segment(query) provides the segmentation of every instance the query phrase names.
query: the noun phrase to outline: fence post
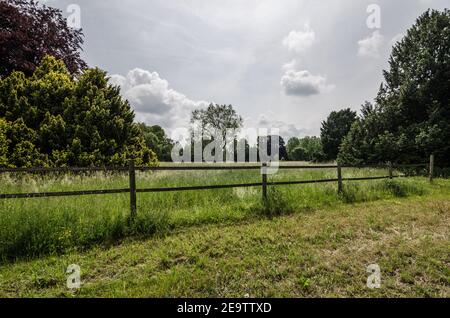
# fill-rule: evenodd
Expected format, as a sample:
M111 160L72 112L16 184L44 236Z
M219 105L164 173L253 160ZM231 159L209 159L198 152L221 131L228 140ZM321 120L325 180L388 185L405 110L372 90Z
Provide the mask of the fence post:
M135 164L134 160L130 160L129 163L129 175L130 195L130 213L132 220L136 215L136 189L135 168Z
M429 182L431 183L433 181L434 169L434 155L432 154L430 155L429 172Z
M389 179L393 179L393 166L391 161L388 162L389 175Z
M267 199L267 163L264 163L263 162L261 171L262 175L262 195L263 201L266 201Z
M338 186L338 192L340 195L343 191L342 176L341 165L338 161L337 166L337 170Z

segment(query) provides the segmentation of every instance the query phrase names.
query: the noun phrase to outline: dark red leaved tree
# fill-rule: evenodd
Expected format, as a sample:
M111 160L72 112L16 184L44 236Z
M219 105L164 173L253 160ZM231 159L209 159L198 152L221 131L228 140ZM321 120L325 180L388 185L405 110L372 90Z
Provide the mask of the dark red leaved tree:
M34 1L16 0L0 0L0 76L4 76L10 74L13 70L21 71L28 75L32 73L43 57L48 54L57 58L63 60L68 69L72 74L76 74L87 67L86 63L80 57L81 46L83 43L83 34L81 30L76 30L69 27L60 10L43 5Z

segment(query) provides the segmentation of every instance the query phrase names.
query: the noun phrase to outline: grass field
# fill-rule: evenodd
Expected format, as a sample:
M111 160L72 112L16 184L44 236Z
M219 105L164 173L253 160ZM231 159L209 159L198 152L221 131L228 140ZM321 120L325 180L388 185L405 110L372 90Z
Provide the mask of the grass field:
M107 248L96 247L86 252L70 252L60 257L50 256L35 260L3 265L0 269L0 297L177 297L276 297L407 297L450 297L450 256L449 235L450 199L448 182L438 182L430 193L422 197L396 198L364 203L331 205L325 208L315 208L275 218L253 218L230 224L207 224L179 229L169 234L148 239L126 239L119 245ZM73 262L81 267L81 289L74 293L66 288L66 267ZM381 271L381 289L366 288L367 273L366 266L373 263L379 264Z
M146 236L156 233L163 233L177 228L202 224L222 222L228 223L268 214L283 214L325 206L329 206L342 202L359 202L404 195L419 194L425 191L422 181L406 180L396 181L373 181L348 183L342 196L337 195L336 184L326 184L287 186L270 188L269 210L261 206L261 188L223 189L196 191L138 194L138 217L132 224L129 219L129 194L118 194L71 197L61 197L0 200L0 260L4 262L13 261L18 258L31 258L49 254L58 254L75 249L82 249L101 244L105 245L114 244L121 238L131 236ZM97 174L88 176L78 175L42 176L23 174L17 176L9 175L1 175L0 193L11 193L128 188L128 174ZM260 170L221 171L175 171L143 172L137 174L137 187L157 187L236 183L261 182ZM270 180L299 180L335 178L336 172L334 168L321 170L283 170L268 179ZM371 169L344 169L344 176L364 176L385 175L386 171Z
M138 194L138 216L134 223L129 220L129 199L127 194L72 197L0 200L0 296L72 296L65 286L65 267L74 262L82 267L83 287L75 296L245 296L421 296L449 296L449 244L450 180L438 179L431 185L422 177L388 180L345 182L343 195L336 194L336 184L297 185L270 187L268 205L262 206L260 188L228 189L162 193ZM88 176L73 175L55 176L1 176L0 193L120 188L128 186L128 176L96 174ZM217 171L187 172L162 171L137 173L137 187L145 187L260 182L260 171ZM335 177L335 169L317 170L283 170L268 180L303 180ZM377 261L385 277L385 284L381 290L370 290L365 287L365 266ZM344 169L344 177L387 175L385 171L375 169Z

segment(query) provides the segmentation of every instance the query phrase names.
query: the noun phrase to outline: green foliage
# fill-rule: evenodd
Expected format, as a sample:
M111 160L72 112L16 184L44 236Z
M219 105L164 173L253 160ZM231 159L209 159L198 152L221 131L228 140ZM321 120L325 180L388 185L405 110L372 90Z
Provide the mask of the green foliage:
M219 136L225 137L227 130L231 129L237 131L243 126L243 118L237 114L232 105L226 105L210 104L206 109L194 110L191 116L191 122L194 126L194 129L200 129L202 136L204 135L208 137Z
M137 125L133 123L134 115L128 103L121 98L119 88L109 85L106 73L98 69L90 69L75 78L67 71L63 63L48 55L36 69L31 77L26 77L22 72L14 72L10 75L0 79L0 149L0 165L12 167L45 166L59 166L124 165L128 159L135 159L137 164L148 164L156 162L155 154L148 148Z
M171 157L171 153L173 146L173 141L167 137L165 132L161 126L157 125L152 126L148 126L144 123L139 123L138 126L141 131L145 141L146 146L151 149L155 152L159 161L168 162L172 161Z
M243 127L243 119L235 110L232 105L220 105L211 103L207 108L194 110L191 114L191 132L196 139L201 138L203 151L207 145L216 138L223 141L219 144L223 151L223 160L225 160L226 137L228 132L236 133ZM192 152L192 160L194 160L194 152ZM215 155L214 149L211 154ZM194 141L193 139L192 148Z
M331 112L326 121L322 121L321 134L321 140L324 154L326 159L331 160L336 160L342 140L348 133L352 125L355 121L357 117L356 112L352 111L349 107L345 109Z
M306 151L303 147L299 146L297 146L290 151L289 159L290 158L294 161L305 161L307 157L306 152Z
M1 118L0 119L0 166L7 166L7 161L8 147L10 142L8 139L6 134L7 130L7 125L6 121Z
M302 138L293 137L289 139L287 146L288 158L292 161L316 161L314 162L322 161L326 158L323 153L321 140L319 137L313 136L311 137L307 136Z
M284 139L280 136L276 135L270 135L266 136L258 136L257 141L258 157L258 161L261 161L261 153L258 152L263 149L264 142L266 145L266 154L269 156L273 156L278 153L279 160L286 160L288 156L286 147ZM272 154L272 147L274 151L275 149L275 154ZM277 142L277 144L274 143Z
M385 188L392 192L394 196L399 197L405 197L407 194L405 187L401 186L403 185L393 180L385 180L384 184Z
M86 63L80 58L81 48L83 41L83 34L81 29L73 28L68 25L67 20L60 9L47 6L40 1L31 0L8 0L4 1L0 1L0 76L6 76L10 74L14 71L19 71L23 72L27 75L31 75L43 58L47 55L52 55L63 61L71 74L78 74L87 68Z
M368 103L363 106L361 118L354 124L342 144L339 156L340 160L346 163L375 163L389 161L400 163L414 163L427 161L430 154L434 153L439 165L448 166L450 162L450 11L446 8L444 11L428 10L418 18L416 22L407 32L406 36L394 45L389 61L390 69L384 72L385 83L381 85L374 107Z

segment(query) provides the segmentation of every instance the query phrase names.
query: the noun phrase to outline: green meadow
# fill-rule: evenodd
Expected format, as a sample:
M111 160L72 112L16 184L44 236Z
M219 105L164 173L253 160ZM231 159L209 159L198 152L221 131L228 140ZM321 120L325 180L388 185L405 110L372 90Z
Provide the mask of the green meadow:
M2 218L2 252L20 255L30 258L0 264L0 297L450 297L449 251L450 231L450 181L439 179L430 185L424 178L345 184L346 197L337 197L335 185L281 187L271 194L271 202L285 198L279 205L283 208L268 210L282 214L270 217L259 206L259 189L236 192L230 190L160 196L139 196L138 222L134 227L127 223L127 198L119 196L73 198L69 200L21 201L3 203ZM381 272L381 287L375 290L366 287L368 264L379 264ZM66 270L70 264L78 264L81 270L81 288L73 291L67 287L68 274ZM86 178L87 185L104 184L99 176L96 182ZM19 232L4 232L6 225ZM49 255L31 259L44 252ZM36 236L28 234L32 229Z
M96 246L118 245L123 238L158 236L183 228L205 224L232 224L251 219L257 219L307 211L344 204L410 196L421 196L441 189L431 187L425 178L415 177L390 180L345 181L343 194L337 195L337 184L331 183L278 186L269 186L269 199L263 205L260 187L152 193L137 193L137 217L130 221L129 194L117 194L0 200L0 260L5 263L23 259L30 259L46 255L58 255L71 251L80 251ZM0 193L14 193L127 188L129 183L127 173L103 173L87 174L1 174ZM223 170L219 171L176 171L136 172L137 188L261 182L260 170ZM336 178L336 169L288 169L269 176L268 181L286 181ZM343 169L343 177L382 176L388 173L382 169L349 169Z

